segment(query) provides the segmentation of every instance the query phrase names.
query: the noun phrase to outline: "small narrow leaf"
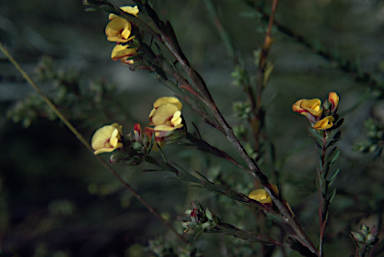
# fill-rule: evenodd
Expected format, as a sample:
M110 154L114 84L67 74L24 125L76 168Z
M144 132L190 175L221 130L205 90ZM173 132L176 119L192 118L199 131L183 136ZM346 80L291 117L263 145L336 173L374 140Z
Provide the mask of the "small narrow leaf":
M330 152L325 159L325 161L327 161L333 157L336 152L337 148L338 147L334 147Z
M327 148L331 147L333 145L339 141L341 136L341 131L338 131L333 138L333 139L330 140L326 147Z
M311 135L310 136L313 140L317 148L321 150L322 148L317 138Z
M181 179L185 181L196 183L201 183L202 181L190 174L188 173L181 172L177 173L177 176Z
M331 203L334 198L336 194L336 188L334 188L330 197L328 201L328 203Z
M144 10L157 26L159 25L159 22L160 20L156 12L147 4L144 5Z
M340 155L340 150L338 150L335 154L330 162L332 164L337 160Z
M337 169L332 176L329 181L329 186L331 186L331 185L335 180L337 176L340 171L340 169Z
M322 139L322 136L318 133L316 129L310 128L308 129L311 134L312 135L319 139Z

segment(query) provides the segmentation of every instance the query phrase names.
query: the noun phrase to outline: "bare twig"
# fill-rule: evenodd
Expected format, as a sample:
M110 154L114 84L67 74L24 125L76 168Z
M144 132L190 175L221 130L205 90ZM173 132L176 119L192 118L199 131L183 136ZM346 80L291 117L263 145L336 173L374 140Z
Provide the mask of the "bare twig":
M257 98L256 103L255 118L257 122L252 128L255 141L255 151L259 153L260 147L260 132L261 124L263 117L263 112L261 104L262 99L262 95L264 87L265 70L267 65L267 57L269 53L273 40L271 36L272 28L274 21L275 12L276 12L279 0L273 0L272 4L271 13L269 17L269 21L267 31L265 37L264 43L262 47L259 59L257 74L257 78L256 95Z
M27 73L23 70L17 62L10 54L5 48L0 41L0 49L8 59L15 67L19 71L23 77L34 89L43 99L49 107L59 118L71 131L84 146L93 154L93 150L91 146L77 130L60 112L56 107L50 100L40 89ZM188 241L181 235L166 221L162 218L160 214L141 197L129 184L125 182L119 174L111 167L98 155L94 155L101 164L114 176L118 179L120 183L126 187L147 209L163 223L174 233L178 236L179 239L188 244Z

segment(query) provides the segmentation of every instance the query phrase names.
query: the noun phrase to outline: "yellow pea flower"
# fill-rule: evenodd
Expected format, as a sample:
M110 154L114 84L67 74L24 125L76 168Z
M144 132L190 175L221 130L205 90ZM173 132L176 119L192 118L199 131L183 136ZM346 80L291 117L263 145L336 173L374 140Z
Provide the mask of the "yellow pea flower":
M318 121L314 124L313 128L319 130L325 130L331 128L333 125L334 117L330 116L328 116L324 118L323 119Z
M183 127L181 115L181 111L182 105L178 99L174 97L163 97L158 99L154 103L154 109L151 111L149 116L151 123L150 125L154 125L154 131L171 131Z
M102 153L115 151L118 148L123 148L123 143L121 142L122 128L123 127L116 123L114 123L110 125L106 125L98 129L93 135L91 141L91 145L94 150L95 150L94 154L96 155Z
M117 44L114 48L111 55L112 60L116 61L120 59L123 63L132 64L135 62L132 60L127 60L127 58L137 55L137 52L135 48L128 48L130 47L129 45L125 45Z
M133 39L134 37L135 36L130 37L132 28L131 29L131 25L126 19L116 16L116 18L112 19L107 25L105 29L105 33L108 41L113 42L124 43L129 41Z
M261 189L258 189L251 191L248 197L257 201L263 204L272 203L272 200L268 193L267 193L265 189L259 188ZM275 184L271 184L272 189L277 193L279 192L277 187Z
M160 106L152 113L152 117L150 117L151 123L151 125L155 125L154 130L157 131L170 131L183 127L181 115L181 113L176 105L172 104L165 104Z
M330 95L329 96L328 99L331 104L332 107L331 110L333 112L337 109L339 101L339 97L336 92L332 92L328 94Z
M322 115L323 111L323 110L321 107L321 100L316 98L314 99L303 99L299 100L295 103L292 106L292 110L305 116L308 117L307 115L308 113L315 117L319 117Z

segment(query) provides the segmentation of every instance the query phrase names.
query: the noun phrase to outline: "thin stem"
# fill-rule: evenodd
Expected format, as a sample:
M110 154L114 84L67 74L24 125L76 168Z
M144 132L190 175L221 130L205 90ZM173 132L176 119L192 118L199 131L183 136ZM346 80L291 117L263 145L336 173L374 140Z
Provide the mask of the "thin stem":
M219 17L216 9L212 0L205 0L204 2L210 15L212 20L218 31L230 57L233 59L236 64L239 64L239 58L236 56L234 44L228 32L223 25ZM251 109L253 117L258 117L256 110L256 101L254 92L249 79L247 71L244 69L246 73L243 86L243 89L248 96L251 105ZM258 138L259 132L253 133L255 144L258 145ZM254 128L253 119L247 119L251 127ZM256 147L257 149L260 147Z
M262 98L262 93L265 86L264 84L265 78L265 71L267 64L267 57L269 53L273 40L271 37L273 23L274 23L275 12L276 12L279 0L273 0L271 10L271 14L269 17L269 22L268 27L263 45L260 53L258 66L257 75L256 97L257 97L255 114L255 118L258 122L257 123L257 127L253 128L253 132L255 140L255 151L259 152L260 148L260 132L261 124L263 117L263 112L261 104Z
M235 48L232 40L228 32L223 25L220 19L214 4L212 0L204 0L204 2L211 18L219 33L222 41L227 51L231 58L235 60L236 63L238 63L238 60L235 53Z
M325 170L327 149L326 146L328 142L327 139L328 135L326 131L322 131L323 136L321 148L321 167L318 167L318 175L317 173L318 181L318 186L319 208L319 228L320 232L319 241L319 253L321 257L323 256L323 248L324 236L327 223L328 203L326 197L327 197L328 185L326 178L327 174L324 174Z
M15 67L19 71L23 77L34 89L43 99L47 104L50 108L59 118L71 131L84 146L93 154L93 150L89 143L84 138L76 129L60 112L56 107L50 100L40 89L36 84L30 77L20 66L17 62L4 47L0 41L0 49L8 59ZM118 179L120 183L124 185L146 208L162 222L185 243L189 242L181 235L166 221L162 218L160 214L141 197L129 184L125 182L119 174L111 167L98 155L94 155L101 164L114 176Z

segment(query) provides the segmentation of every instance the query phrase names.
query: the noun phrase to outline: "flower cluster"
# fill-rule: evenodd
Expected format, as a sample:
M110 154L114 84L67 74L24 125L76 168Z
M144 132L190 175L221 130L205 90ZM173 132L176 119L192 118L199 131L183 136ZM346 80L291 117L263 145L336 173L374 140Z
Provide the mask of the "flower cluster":
M339 96L334 92L330 92L327 100L321 105L321 100L317 98L313 99L301 99L292 105L292 110L303 115L307 117L311 124L314 129L319 130L324 130L331 129L334 125L335 120L336 121L337 117L336 113L338 108Z
M220 222L219 218L208 210L209 209L204 210L200 203L196 200L191 203L193 209L185 212L188 217L177 217L182 222L182 226L185 228L184 233L189 234L196 234L195 240L199 236L205 231L218 231L220 230L218 226Z
M368 227L363 223L364 224L361 224L360 230L356 232L350 232L351 235L357 246L359 254L359 256L366 256L365 253L379 241L378 234L379 230L376 226L371 229Z
M112 52L111 57L113 61L119 60L123 63L128 64L133 64L134 62L133 58L137 55L136 49L129 44L135 37L132 33L132 24L125 19L118 16L114 14L110 14L109 17L110 22L106 25L105 32L108 41L117 43ZM121 10L137 17L139 10L137 6L124 6L120 8Z
M117 153L111 157L112 162L122 159L132 159L137 155L142 157L147 155L152 150L156 151L163 147L167 141L172 141L177 139L184 134L174 132L183 127L181 115L182 104L176 97L161 97L154 102L153 107L154 107L149 116L150 122L149 127L145 127L143 132L139 123L135 124L133 134L129 134L125 141L123 139L122 127L116 123L110 125L106 125L98 129L94 134L91 140L92 147L95 151L94 154L98 154L108 152L112 152L118 149L122 150L126 145L125 154ZM136 159L134 163L139 163ZM152 138L154 138L154 142L152 142Z

